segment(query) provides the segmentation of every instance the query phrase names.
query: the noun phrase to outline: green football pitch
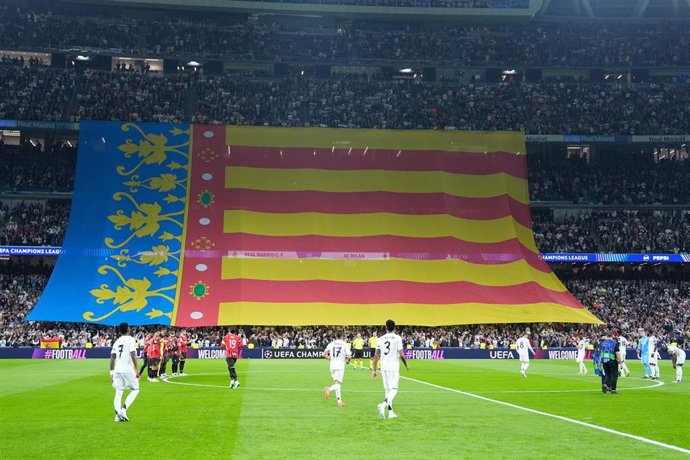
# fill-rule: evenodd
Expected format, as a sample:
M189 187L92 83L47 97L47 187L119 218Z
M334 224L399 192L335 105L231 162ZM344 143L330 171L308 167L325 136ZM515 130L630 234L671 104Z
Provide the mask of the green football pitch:
M642 379L641 365L631 362L631 377L619 380L620 395L602 394L597 377L577 375L577 365L571 361L532 361L527 378L520 377L517 360L411 361L409 373L402 369L399 392L394 404L399 418L380 420L375 406L383 399L382 383L371 379L371 372L347 368L343 388L344 408L337 407L333 396L326 402L323 387L331 383L326 360L242 360L238 365L242 388L230 390L224 361L189 360L186 367L188 375L157 383L141 382L141 394L128 412L131 422L114 423L113 396L106 360L59 361L0 360L0 458L7 459L121 459L138 458L341 459L389 458L394 459L520 458L690 458L690 382L673 384L670 362L662 362L662 383Z

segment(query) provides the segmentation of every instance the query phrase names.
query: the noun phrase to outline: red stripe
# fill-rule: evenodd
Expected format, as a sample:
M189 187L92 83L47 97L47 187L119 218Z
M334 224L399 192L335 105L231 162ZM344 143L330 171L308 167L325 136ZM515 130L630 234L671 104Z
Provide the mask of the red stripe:
M243 189L227 189L223 196L222 202L227 210L246 210L270 213L287 213L314 212L338 214L353 214L383 212L410 215L429 215L446 214L460 218L478 220L493 220L512 215L521 225L531 229L531 217L529 205L521 203L506 195L490 198L476 198L460 197L439 193L356 192L352 193L305 191L266 191Z
M523 246L516 238L497 243L472 243L450 237L430 238L415 238L395 236L343 237L329 237L314 235L286 237L277 237L244 233L227 233L225 237L224 247L231 251L270 251L301 252L371 252L375 253L388 252L399 258L422 259L434 259L433 254L445 254L476 263L492 264L513 262L524 259L531 266L545 273L551 273L550 267L541 259L540 255Z
M196 240L203 238L212 243L213 249L222 247L224 237L223 230L223 206L216 201L208 207L202 206L198 200L199 194L206 190L218 196L225 192L223 174L215 174L213 181L206 181L201 178L203 173L222 170L222 165L205 162L199 154L205 151L222 152L225 147L225 127L194 125L193 130L193 150L190 156L191 175L187 184L190 188L186 229L185 254L184 263L179 275L181 279L180 289L177 295L178 304L175 325L182 326L209 326L218 324L218 305L224 298L225 293L218 286L221 279L221 257L207 257L209 251L194 250ZM192 286L200 281L204 282L208 287L207 295L198 300L190 294ZM207 268L204 272L195 271L195 266L200 263L206 264ZM201 218L210 218L210 224L205 226L198 223Z
M459 174L488 175L502 172L521 179L527 179L526 156L508 152L466 152L426 151L375 149L350 149L346 147L333 149L325 148L296 148L229 146L225 164L236 166L267 168L308 168L334 170L369 170L376 169L406 171L442 171Z
M409 303L432 304L481 303L515 305L549 302L557 303L572 308L584 308L569 292L559 292L548 290L533 282L512 286L485 286L467 282L434 283L434 284L399 281L367 282L359 283L316 280L310 281L278 281L236 279L222 281L223 290L226 294L224 302L260 302L293 303L323 302L353 304Z

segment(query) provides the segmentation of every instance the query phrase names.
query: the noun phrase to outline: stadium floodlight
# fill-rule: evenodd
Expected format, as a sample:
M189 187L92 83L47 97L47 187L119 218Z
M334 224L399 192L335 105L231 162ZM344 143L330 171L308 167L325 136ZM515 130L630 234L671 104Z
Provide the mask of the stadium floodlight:
M403 68L399 70L399 72L404 74L408 74L413 72L413 69L411 68Z

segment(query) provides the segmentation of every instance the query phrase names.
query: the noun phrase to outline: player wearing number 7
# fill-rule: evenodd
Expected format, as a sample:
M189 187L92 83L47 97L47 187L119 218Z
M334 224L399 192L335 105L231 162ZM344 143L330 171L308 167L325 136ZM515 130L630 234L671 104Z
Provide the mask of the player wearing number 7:
M139 377L136 353L136 344L134 339L128 333L128 323L124 322L119 325L118 329L121 335L113 345L111 352L110 367L110 374L112 385L115 390L114 406L115 412L115 422L125 422L130 421L126 411L131 407L139 392ZM128 387L131 391L125 400L125 404L121 406L122 397L124 392Z
M388 417L392 419L398 417L393 410L393 401L398 391L399 373L399 369L401 360L408 372L409 368L403 350L403 345L401 337L394 332L395 328L395 322L389 319L386 323L387 333L379 338L374 356L372 377L376 380L377 372L377 364L381 360L381 372L385 393L385 397L382 403L377 406L378 411L381 419L385 419L385 410L388 409Z
M343 407L344 403L342 400L341 387L344 375L345 365L350 363L351 353L343 339L343 335L341 331L336 331L336 339L328 344L322 355L323 358L330 361L330 372L334 383L331 387L325 386L325 399L329 400L331 391L335 391L337 400L338 407Z

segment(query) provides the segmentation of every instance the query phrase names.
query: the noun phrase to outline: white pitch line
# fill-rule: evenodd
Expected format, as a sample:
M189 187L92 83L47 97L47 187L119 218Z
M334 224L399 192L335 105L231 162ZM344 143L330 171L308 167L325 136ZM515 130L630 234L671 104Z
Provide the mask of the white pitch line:
M323 393L323 389L319 388L306 388L284 387L264 387L242 386L240 388L241 391L270 391L293 392L306 392ZM203 384L184 382L172 381L172 378L168 379L163 379L163 382L171 384L182 385L187 386L206 387L224 389L228 389L229 385L223 385ZM348 393L371 393L380 394L381 390L348 390ZM406 393L423 394L439 394L435 391L406 391ZM202 374L194 374L198 376Z
M564 389L560 390L493 390L476 392L476 394L515 394L548 393L566 393L589 392L599 392L599 389ZM228 375L224 372L219 373L201 373L189 374L182 376L172 376L166 379L160 379L166 383L191 386L218 388L225 389L229 387L225 385L203 384L185 382L171 381L182 377L218 375ZM322 392L322 389L308 388L285 388L255 387L251 386L244 389L270 391ZM665 385L661 380L652 385L648 386L623 388L625 391L640 390L655 388ZM358 390L350 390L347 392L356 393L378 393L378 391ZM628 379L645 380L641 378L629 377ZM420 392L412 391L412 393L423 393L428 394L433 392ZM251 371L252 374L258 371ZM405 392L410 394L410 391Z
M531 413L556 419L563 421L609 433L639 441L645 443L683 453L690 454L690 450L684 448L643 437L619 431L570 418L537 410L498 400L459 390L407 377L401 375L400 378L435 388L452 392L473 398L509 407Z
M587 392L597 392L602 391L599 389L567 389L563 390L504 390L486 391L476 392L479 394L513 394L515 393L520 394L527 393L525 394L534 393L564 393ZM636 387L627 387L623 388L624 391L645 390L659 387L664 385L664 381L659 381L652 385ZM645 380L640 378L628 377L628 379Z

